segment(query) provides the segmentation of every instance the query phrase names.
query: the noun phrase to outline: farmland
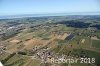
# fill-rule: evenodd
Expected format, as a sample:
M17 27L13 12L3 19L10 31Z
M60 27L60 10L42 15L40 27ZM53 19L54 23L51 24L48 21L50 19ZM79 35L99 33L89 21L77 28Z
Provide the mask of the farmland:
M5 66L53 66L51 65L60 66L100 66L100 62L99 64L100 58L100 31L98 27L99 24L100 26L100 22L98 19L100 16L95 16L95 19L94 16L76 16L72 15L74 16L68 16L42 17L21 18L16 19L1 19L0 22L0 60L4 65ZM66 59L70 58L74 58L78 59L83 58L95 58L95 63L79 63L80 61L79 59L78 63L53 63L49 60L53 59L57 59L58 60L62 58L66 58ZM96 22L96 23L94 22L95 20Z

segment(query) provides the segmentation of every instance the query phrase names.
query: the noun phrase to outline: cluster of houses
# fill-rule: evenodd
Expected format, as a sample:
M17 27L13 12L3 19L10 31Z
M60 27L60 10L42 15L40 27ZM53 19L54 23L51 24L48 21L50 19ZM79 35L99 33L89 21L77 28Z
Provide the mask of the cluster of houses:
M4 54L6 49L6 48L7 47L2 44L0 44L0 55Z
M44 63L49 63L54 64L58 63L56 64L63 63L74 63L76 62L72 59L76 59L70 56L64 55L62 55L64 54L60 55L56 53L52 52L49 50L47 50L51 48L47 48L45 49L41 49L35 52L37 53L33 54L32 59L39 59Z

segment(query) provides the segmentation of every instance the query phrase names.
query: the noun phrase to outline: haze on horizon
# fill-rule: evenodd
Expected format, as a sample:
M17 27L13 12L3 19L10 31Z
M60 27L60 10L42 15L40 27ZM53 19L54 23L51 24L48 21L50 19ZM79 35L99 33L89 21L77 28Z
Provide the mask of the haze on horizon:
M0 0L0 16L9 15L13 15L28 14L40 14L55 13L64 13L79 12L100 12L100 7L99 0Z

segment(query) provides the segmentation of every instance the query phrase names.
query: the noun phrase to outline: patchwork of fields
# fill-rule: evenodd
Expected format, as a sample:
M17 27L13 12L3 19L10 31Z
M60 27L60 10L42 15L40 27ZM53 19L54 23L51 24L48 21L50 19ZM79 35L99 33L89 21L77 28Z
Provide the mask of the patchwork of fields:
M100 30L97 29L96 28L88 27L88 25L90 25L90 23L88 23L88 25L87 25L87 23L78 23L78 24L76 22L77 21L80 22L80 20L79 21L76 19L76 21L72 20L70 21L64 21L64 22L54 22L53 17L52 22L46 22L42 24L36 25L36 26L33 26L34 25L34 23L31 23L30 22L28 23L26 22L26 23L23 23L24 24L25 24L24 27L22 28L22 26L21 26L22 29L19 30L17 30L18 32L17 33L12 33L14 30L12 30L12 32L9 32L9 34L7 33L7 35L6 35L6 33L3 34L3 36L5 37L5 39L2 39L0 40L0 60L4 64L4 66L100 66L99 60L100 61ZM61 58L76 58L76 59L80 59L80 58L90 58L90 59L95 58L94 63L91 62L90 64L88 61L87 63L80 63L80 60L78 61L78 63L52 63L52 62L48 61L48 58L49 60L52 60L52 59L61 59ZM49 16L48 18L50 18ZM70 22L72 22L71 24ZM73 22L75 22L74 24ZM81 24L80 26L79 24ZM12 34L14 35L12 36ZM7 35L9 35L8 37ZM84 21L85 21L85 18Z

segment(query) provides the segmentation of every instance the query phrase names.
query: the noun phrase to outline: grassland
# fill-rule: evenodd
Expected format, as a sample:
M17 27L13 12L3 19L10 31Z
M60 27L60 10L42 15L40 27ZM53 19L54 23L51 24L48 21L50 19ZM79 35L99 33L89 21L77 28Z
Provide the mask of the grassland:
M100 50L100 40L92 40L92 46L96 48L99 48Z

